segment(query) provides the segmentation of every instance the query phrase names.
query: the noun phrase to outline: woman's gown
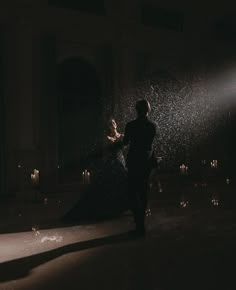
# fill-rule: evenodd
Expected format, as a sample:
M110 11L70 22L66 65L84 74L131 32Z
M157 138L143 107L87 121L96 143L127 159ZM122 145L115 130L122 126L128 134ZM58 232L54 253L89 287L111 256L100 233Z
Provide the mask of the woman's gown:
M123 140L120 140L108 145L105 155L100 161L96 163L95 167L92 173L91 183L82 195L82 196L78 202L63 218L64 221L83 221L104 219L118 216L127 210L128 210L128 196L127 192L128 188L127 181L128 183L127 172L125 165L125 160L121 144Z

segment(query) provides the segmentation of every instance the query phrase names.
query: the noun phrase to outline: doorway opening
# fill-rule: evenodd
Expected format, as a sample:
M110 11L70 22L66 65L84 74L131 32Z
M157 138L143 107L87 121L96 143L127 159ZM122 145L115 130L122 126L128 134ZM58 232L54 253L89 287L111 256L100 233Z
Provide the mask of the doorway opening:
M57 86L58 98L59 133L58 147L59 173L59 183L77 183L81 178L81 172L87 167L87 158L96 148L102 144L103 134L102 126L103 124L101 84L97 73L95 69L91 64L84 60L76 58L70 58L57 65Z

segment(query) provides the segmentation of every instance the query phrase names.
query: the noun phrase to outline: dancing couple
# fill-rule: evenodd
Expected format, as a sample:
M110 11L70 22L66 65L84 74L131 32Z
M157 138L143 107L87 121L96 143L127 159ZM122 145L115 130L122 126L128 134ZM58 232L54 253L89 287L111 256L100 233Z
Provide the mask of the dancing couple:
M139 236L145 236L145 212L147 204L147 196L148 180L152 169L153 143L156 133L156 124L150 120L148 116L151 110L150 104L147 100L143 99L136 102L136 108L137 118L129 122L126 125L124 134L121 134L118 130L115 119L111 119L109 123L109 131L106 138L108 149L105 157L97 167L97 173L93 183L90 186L87 191L73 209L68 212L65 217L66 219L79 221L84 220L94 220L116 216L128 210L132 211L136 227L134 233ZM126 159L124 156L124 150L127 150Z

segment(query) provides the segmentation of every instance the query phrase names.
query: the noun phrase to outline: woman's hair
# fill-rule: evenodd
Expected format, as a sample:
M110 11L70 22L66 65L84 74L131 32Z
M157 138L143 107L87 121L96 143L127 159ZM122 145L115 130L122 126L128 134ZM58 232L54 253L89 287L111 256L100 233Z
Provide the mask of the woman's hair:
M112 116L107 122L107 126L109 129L112 125L113 121L115 121L115 120Z
M138 116L142 116L145 115L151 111L151 107L149 102L145 99L142 99L138 101L137 100L135 108L138 115Z
M113 125L114 124L112 124L114 120L116 122L114 118L112 117L108 119L106 126L106 131L109 135L111 133L111 129Z

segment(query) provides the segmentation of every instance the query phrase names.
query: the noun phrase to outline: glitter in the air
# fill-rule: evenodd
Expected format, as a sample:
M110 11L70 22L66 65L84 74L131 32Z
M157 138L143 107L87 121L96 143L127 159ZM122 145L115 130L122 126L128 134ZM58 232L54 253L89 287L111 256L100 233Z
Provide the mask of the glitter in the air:
M218 127L222 125L226 120L222 112L221 104L216 101L216 97L211 89L208 88L206 79L202 77L196 76L186 77L178 80L166 71L161 71L138 82L134 89L121 93L119 97L120 101L114 114L117 119L119 125L124 131L125 124L135 117L135 103L138 99L145 98L151 103L152 110L149 117L156 122L158 127L158 136L155 141L154 145L159 155L164 157L166 161L173 162L183 162L188 161L189 155L193 147L197 148L198 145L203 143L216 132Z

